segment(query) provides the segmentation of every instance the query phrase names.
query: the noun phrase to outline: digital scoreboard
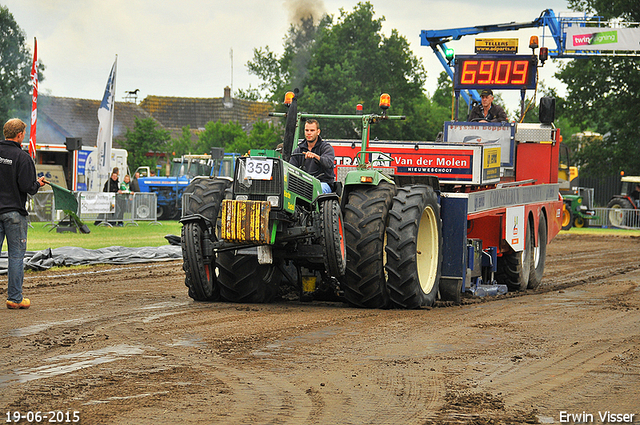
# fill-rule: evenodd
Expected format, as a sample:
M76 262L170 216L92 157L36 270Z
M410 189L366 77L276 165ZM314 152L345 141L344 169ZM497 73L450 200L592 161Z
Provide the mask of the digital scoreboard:
M455 57L454 78L454 89L476 89L480 90L484 88L497 89L534 89L536 85L537 57L533 55L459 55Z

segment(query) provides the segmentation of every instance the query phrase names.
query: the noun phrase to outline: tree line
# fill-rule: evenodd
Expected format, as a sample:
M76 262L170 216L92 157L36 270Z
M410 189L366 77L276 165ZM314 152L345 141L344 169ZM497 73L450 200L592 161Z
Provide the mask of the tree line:
M366 113L378 110L378 98L382 91L391 94L393 115L406 115L406 121L391 121L373 126L371 138L403 140L435 140L445 121L452 120L452 85L445 73L439 73L437 88L432 95L424 90L427 73L420 59L414 55L406 38L393 28L388 37L382 33L384 17L377 17L371 2L360 2L350 11L341 8L337 16L326 15L316 20L310 16L291 26L284 38L283 54L278 55L268 46L256 48L246 68L262 81L258 87L238 90L234 97L272 102L276 111L285 111L282 101L286 92L299 88L299 108L304 111L331 114L352 114L356 104L362 104ZM640 163L633 154L640 145L640 59L632 57L595 57L587 59L558 60L559 70L555 77L567 85L567 95L563 97L541 84L538 92L556 97L556 124L563 129L564 140L574 152L573 158L582 175L602 176L623 171L627 174L640 174ZM130 151L132 166L149 165L150 158L144 156L145 149L177 156L187 153L208 153L212 147L224 147L225 151L243 153L252 148L274 148L282 139L282 127L258 122L248 134L236 123L209 122L201 133L185 127L181 136L174 138L151 119L137 120L134 128L127 131L123 147ZM0 117L4 121L16 111L28 107L30 54L24 42L24 36L6 7L0 6L0 26L4 42L0 44ZM635 0L568 0L569 9L600 15L605 20L617 18L632 22L640 22L640 3ZM322 132L334 138L359 138L360 125L356 122L325 120ZM572 139L570 134L587 131L598 132L603 137ZM526 121L537 120L537 107L527 114Z

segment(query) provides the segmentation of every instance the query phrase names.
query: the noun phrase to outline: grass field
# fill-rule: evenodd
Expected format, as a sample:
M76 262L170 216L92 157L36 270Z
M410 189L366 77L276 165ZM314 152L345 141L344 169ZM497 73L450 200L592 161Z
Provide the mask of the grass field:
M137 226L111 227L88 225L91 232L87 234L70 232L58 233L44 222L32 223L33 228L29 228L27 242L27 251L38 251L49 248L57 248L67 246L80 247L90 249L95 249L113 246L136 247L168 245L168 241L163 237L168 234L180 235L182 225L177 221L162 221L160 225L152 225L143 222Z
M589 227L587 228L572 228L567 231L560 231L560 234L579 234L600 235L605 236L609 235L614 236L640 236L640 230L632 229L605 228L604 228Z

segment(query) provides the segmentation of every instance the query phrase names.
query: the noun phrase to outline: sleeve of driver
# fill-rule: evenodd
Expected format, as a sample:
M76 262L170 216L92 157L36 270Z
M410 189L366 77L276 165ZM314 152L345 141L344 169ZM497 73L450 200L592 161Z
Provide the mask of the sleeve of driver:
M333 147L327 142L324 143L323 149L320 156L320 164L323 169L332 169L335 164L335 153Z

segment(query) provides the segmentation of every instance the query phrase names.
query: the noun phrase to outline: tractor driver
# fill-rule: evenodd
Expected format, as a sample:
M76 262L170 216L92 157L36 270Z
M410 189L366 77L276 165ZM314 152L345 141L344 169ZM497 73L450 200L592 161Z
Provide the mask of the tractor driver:
M330 193L335 182L334 166L335 154L333 147L327 142L320 137L320 129L318 121L314 119L308 119L305 123L305 138L294 151L290 159L291 164L307 172L320 180L322 187L323 193Z
M469 114L468 121L489 122L504 122L508 121L507 116L503 108L498 105L492 104L494 97L491 89L484 89L481 93L481 103L474 106Z

